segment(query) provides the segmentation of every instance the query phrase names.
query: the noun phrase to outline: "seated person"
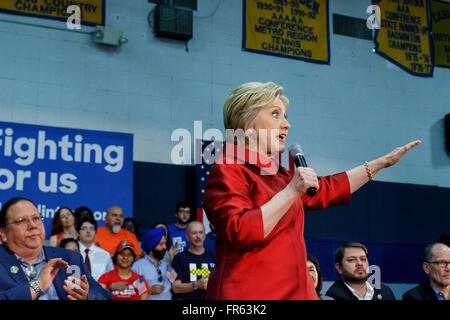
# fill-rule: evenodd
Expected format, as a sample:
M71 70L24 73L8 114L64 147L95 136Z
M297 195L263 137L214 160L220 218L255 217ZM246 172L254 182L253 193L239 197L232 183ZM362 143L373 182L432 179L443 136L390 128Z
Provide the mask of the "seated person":
M318 260L312 255L308 253L307 256L307 266L317 294L320 300L335 300L332 298L321 294L321 291L323 283L323 276L320 270L320 268Z
M98 284L87 271L81 254L57 247L44 246L45 232L42 218L33 202L25 198L12 198L3 205L0 211L0 233L3 243L0 247L0 270L5 270L9 272L0 272L0 300L83 300L112 299L111 295Z
M60 248L64 248L75 252L80 253L80 250L79 245L76 239L72 238L66 238L61 241L59 245Z
M341 247L337 249L334 255L335 267L341 278L333 283L326 293L326 295L337 300L395 300L395 296L390 288L384 284L380 284L380 288L375 288L367 281L369 276L369 262L367 257L368 251L366 247L362 244L357 242L344 242Z
M403 296L403 300L450 300L450 247L443 243L434 243L427 246L424 251L423 260L423 270L428 275L429 281L428 281L417 286L406 292Z

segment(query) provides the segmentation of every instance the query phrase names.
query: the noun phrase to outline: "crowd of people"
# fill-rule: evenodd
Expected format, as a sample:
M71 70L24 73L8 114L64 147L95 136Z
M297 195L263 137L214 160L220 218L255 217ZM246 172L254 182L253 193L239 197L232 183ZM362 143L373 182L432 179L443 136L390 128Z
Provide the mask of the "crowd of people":
M203 223L191 219L191 207L183 200L175 205L175 224L157 223L140 239L137 222L131 218L124 219L124 213L120 207L114 206L107 210L104 227L99 228L91 210L84 206L73 211L67 207L62 207L54 214L48 246L44 246L45 233L41 216L32 202L24 198L13 198L2 207L0 217L0 231L2 243L0 247L0 264L5 270L0 271L0 299L72 299L157 300L205 300L209 276L215 267L214 226L210 225L211 231L207 236ZM395 296L390 287L382 283L376 286L368 281L369 273L368 250L364 244L357 242L345 242L334 253L335 267L340 279L334 282L325 293L322 292L323 280L318 259L308 253L306 258L311 281L320 300L395 300ZM423 257L423 270L430 277L428 281L406 292L402 299L429 300L450 300L450 244L444 240L426 246ZM79 270L72 275L66 276L69 271L75 271L74 266Z

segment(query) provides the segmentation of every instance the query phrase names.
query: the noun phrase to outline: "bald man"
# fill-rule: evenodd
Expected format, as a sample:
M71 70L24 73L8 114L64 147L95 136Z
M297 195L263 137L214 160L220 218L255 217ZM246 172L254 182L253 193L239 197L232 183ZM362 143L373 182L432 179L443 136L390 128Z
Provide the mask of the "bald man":
M423 270L429 276L429 281L411 289L403 295L403 300L450 300L450 247L442 243L434 243L427 246L424 251L423 260Z
M117 206L113 206L107 209L107 213L105 217L105 226L97 229L97 233L94 242L97 245L108 252L113 256L116 248L121 241L126 241L131 242L136 249L136 261L143 256L138 240L134 234L122 228L123 223L124 219L124 215L123 210Z
M204 300L208 283L208 277L215 265L215 256L204 248L204 242L206 237L204 225L200 222L194 221L188 225L186 232L186 238L189 243L189 248L181 253L175 255L172 265L177 274L177 278L172 285L172 289L175 294L174 299L193 300Z

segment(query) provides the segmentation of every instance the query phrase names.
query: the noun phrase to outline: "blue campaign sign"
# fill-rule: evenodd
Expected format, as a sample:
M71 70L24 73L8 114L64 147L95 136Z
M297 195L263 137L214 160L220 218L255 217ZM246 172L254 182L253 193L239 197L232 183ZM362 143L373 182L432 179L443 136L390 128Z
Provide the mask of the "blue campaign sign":
M54 127L0 122L0 206L11 198L19 196L28 198L34 202L44 219L47 240L50 235L50 227L53 216L57 209L64 206L75 209L81 206L88 206L93 212L100 228L104 224L104 216L108 207L117 205L123 209L125 217L132 216L133 194L133 134Z

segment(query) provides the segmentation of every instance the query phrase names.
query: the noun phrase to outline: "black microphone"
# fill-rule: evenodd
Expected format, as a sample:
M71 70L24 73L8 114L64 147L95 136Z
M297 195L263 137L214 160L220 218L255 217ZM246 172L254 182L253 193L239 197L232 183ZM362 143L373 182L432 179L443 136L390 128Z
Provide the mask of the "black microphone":
M308 167L306 161L303 150L301 146L297 144L296 144L289 146L289 154L294 158L294 162L297 168L298 167ZM315 187L311 187L307 189L307 194L311 197L315 196L317 192L317 190Z

